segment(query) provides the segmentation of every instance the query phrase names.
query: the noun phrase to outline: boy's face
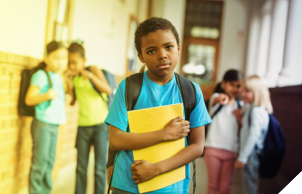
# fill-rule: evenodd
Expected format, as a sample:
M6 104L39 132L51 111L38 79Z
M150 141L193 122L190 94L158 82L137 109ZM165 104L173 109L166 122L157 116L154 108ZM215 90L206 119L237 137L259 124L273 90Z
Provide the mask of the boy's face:
M75 75L79 74L84 68L85 66L86 58L82 57L79 53L75 52L76 53L70 52L69 51L68 60L68 67L70 71L71 69L72 74Z
M148 75L152 76L155 78L163 78L167 76L173 76L173 71L176 66L178 62L178 56L180 52L180 45L178 45L175 37L171 30L159 30L161 29L151 32L141 38L141 54L137 54L141 62L146 64L148 68Z

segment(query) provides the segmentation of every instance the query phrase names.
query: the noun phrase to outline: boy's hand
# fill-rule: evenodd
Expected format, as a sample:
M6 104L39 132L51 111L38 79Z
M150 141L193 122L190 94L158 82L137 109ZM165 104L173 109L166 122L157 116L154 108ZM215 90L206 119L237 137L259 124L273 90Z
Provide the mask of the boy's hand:
M57 93L54 89L50 88L46 93L48 99L51 100L57 97Z
M133 174L132 178L135 182L135 184L138 184L149 180L160 174L159 171L159 170L156 165L150 162L143 160L136 160L138 161L134 161L134 162L131 166L132 176Z
M166 125L163 130L164 134L164 138L166 141L177 140L187 136L190 131L190 122L188 121L183 121L184 117L178 117L174 119L173 119L167 124Z
M217 96L218 100L217 98L218 102L222 105L224 105L228 104L229 100L229 98L226 94L220 93L218 97Z
M93 73L89 71L85 70L83 70L82 72L81 70L81 75L82 75L84 79L91 79L93 75Z
M245 165L245 164L239 161L236 161L235 165L235 169L244 169Z

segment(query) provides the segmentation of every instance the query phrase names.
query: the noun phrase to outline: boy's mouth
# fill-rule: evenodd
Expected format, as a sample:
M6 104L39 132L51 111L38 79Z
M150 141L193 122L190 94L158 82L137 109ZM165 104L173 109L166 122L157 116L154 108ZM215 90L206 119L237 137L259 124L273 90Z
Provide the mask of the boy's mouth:
M167 68L172 64L167 63L163 64L162 64L158 66L160 70L161 69L165 69Z

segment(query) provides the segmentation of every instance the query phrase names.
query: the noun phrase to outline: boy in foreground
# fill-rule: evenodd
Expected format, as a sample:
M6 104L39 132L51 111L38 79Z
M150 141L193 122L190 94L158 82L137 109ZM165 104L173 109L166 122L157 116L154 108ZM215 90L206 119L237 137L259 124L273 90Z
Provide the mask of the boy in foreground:
M125 101L125 80L123 80L119 86L116 95L105 122L110 125L109 130L109 145L112 150L121 151L116 157L112 182L113 194L120 194L139 193L137 184L147 181L161 174L186 165L186 179L156 191L147 193L184 194L189 193L190 173L189 163L194 160L202 154L204 146L204 126L211 122L211 120L206 109L201 91L198 85L194 83L196 91L196 106L191 113L190 121L183 121L183 117L172 119L163 129L152 132L144 133L127 133L128 122L127 111ZM143 79L143 85L138 99L134 108L134 110L149 108L179 103L183 103L173 71L178 63L178 56L180 52L179 37L175 28L168 20L161 18L150 18L140 24L135 33L135 43L139 58L141 62L146 64L148 71L144 72ZM133 161L133 154L132 150L136 150L148 147L162 142L175 140L186 137L190 131L190 142L186 142L186 147L174 156L158 163L153 163L143 160Z

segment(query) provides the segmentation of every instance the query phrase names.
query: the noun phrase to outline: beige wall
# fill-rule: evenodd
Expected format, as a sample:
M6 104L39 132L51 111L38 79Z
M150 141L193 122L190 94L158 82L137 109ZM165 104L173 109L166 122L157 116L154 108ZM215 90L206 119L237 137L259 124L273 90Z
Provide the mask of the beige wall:
M74 20L72 34L72 39L76 39L79 38L83 40L87 55L87 64L94 64L106 69L118 76L124 76L126 68L126 50L128 43L127 41L130 16L132 15L137 16L138 5L140 11L139 18L141 21L147 18L147 3L144 1L139 4L137 0L125 0L124 3L120 0L77 0L75 1Z
M44 44L46 23L47 11L47 0L28 0L24 1L20 0L1 0L0 3L0 51L39 58L43 57Z
M138 18L139 22L143 22L144 20L148 18L149 2L149 0L138 0L137 11L137 20Z
M245 47L246 41L245 41L247 34L247 29L248 9L244 3L237 0L228 0L224 2L222 30L220 45L220 52L219 57L217 77L217 81L221 80L224 74L228 69L233 68L241 70L244 70L245 62ZM243 33L243 36L240 36L240 33Z

